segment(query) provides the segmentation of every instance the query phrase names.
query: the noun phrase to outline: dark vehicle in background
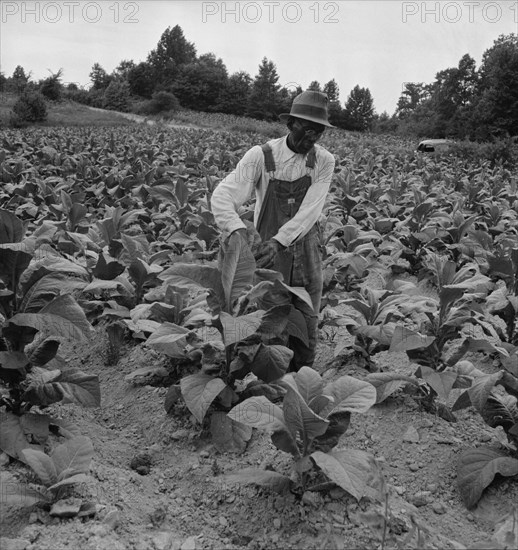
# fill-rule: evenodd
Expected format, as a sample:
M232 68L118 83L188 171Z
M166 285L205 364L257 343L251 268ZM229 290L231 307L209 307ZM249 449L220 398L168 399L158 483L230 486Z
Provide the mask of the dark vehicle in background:
M432 153L441 153L448 152L451 148L454 143L452 140L444 139L428 139L420 142L417 148L417 152Z

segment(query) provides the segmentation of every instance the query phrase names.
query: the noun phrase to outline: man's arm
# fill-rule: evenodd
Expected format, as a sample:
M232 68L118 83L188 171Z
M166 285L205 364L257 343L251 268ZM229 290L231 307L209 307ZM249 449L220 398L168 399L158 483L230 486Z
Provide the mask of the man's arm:
M279 242L282 246L289 246L302 234L307 233L318 220L322 212L329 189L334 171L335 164L335 160L331 153L324 150L322 156L319 156L315 172L314 180L308 190L296 215L279 229L278 233L272 238Z
M245 202L251 198L255 185L261 176L263 164L263 153L260 146L255 146L246 152L233 171L216 186L211 199L211 206L215 219L216 223L223 234L224 239L233 232L239 229L246 229L245 225L239 217L238 210Z

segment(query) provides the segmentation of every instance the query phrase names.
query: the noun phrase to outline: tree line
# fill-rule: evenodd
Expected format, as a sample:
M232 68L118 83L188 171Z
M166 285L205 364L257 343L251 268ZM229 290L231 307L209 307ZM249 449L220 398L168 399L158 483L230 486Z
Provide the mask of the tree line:
M475 60L468 54L463 55L456 67L448 68L437 73L433 83L407 83L398 102L395 114L391 117L384 117L383 124L411 134L477 140L487 140L518 135L518 35L510 34L500 36L483 55L480 67L477 69Z
M155 49L148 53L147 60L137 63L131 60L122 60L111 74L98 63L94 63L89 75L92 86L87 90L80 89L74 84L69 84L66 89L60 89L61 70L34 85L22 67L18 66L11 77L0 76L0 89L19 92L36 87L49 99L56 100L65 97L93 106L122 111L136 110L148 114L181 108L210 112L217 112L249 117L269 121L277 120L280 113L289 111L293 98L303 90L299 85L281 86L276 66L273 61L263 57L254 78L244 70L229 74L223 60L212 53L198 55L194 44L187 40L180 26L177 25L164 31ZM368 89L355 86L342 108L339 97L339 87L333 79L322 85L314 80L307 88L326 92L330 100L330 120L333 125L352 130L368 130L375 115L372 95Z
M212 53L198 55L194 44L187 40L179 25L165 29L156 46L141 63L123 59L111 74L96 62L90 72L91 87L86 91L71 83L64 89L61 83L62 70L35 85L20 65L8 79L0 73L0 89L22 92L32 86L48 98L55 100L65 97L94 106L123 111L133 111L150 114L184 108L201 111L225 113L270 121L277 120L279 114L289 111L293 98L303 90L299 85L280 86L277 69L273 61L263 58L254 77L242 70L229 75L223 60ZM322 85L315 80L306 88L325 92L329 98L330 123L338 127L351 130L435 137L465 138L482 140L518 135L518 37L512 34L500 36L484 54L479 69L470 54L463 55L457 66L439 71L433 83L406 83L393 114L375 112L373 98L369 89L357 85L350 91L345 102L341 103L339 88L334 78Z

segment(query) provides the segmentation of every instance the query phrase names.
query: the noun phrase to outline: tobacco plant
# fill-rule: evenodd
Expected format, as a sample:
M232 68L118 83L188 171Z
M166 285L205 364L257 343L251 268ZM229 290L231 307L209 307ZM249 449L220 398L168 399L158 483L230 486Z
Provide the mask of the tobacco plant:
M412 301L408 301L408 296L395 291L381 290L373 290L366 288L358 292L350 292L350 298L338 302L351 308L361 315L345 314L340 321L355 338L354 343L336 347L335 356L342 354L345 349L352 350L360 359L365 367L371 370L376 370L376 365L373 356L378 353L398 345L397 351L403 351L411 349L423 341L415 342L399 340L393 344L394 333L398 325L402 321L415 310L420 310L427 302L427 298L414 297Z
M92 407L101 404L98 377L67 366L66 361L56 353L63 340L87 340L92 334L92 329L79 305L68 291L76 291L85 285L84 269L63 257L47 245L37 246L37 238L23 240L23 226L16 216L6 216L3 211L0 223L0 237L3 241L0 245L0 351L0 449L13 458L24 461L23 449L41 449L52 432L67 436L71 429L68 423L44 413L47 406L56 403L73 403Z
M267 270L255 270L255 262L250 247L242 241L240 235L235 232L223 246L219 266L176 263L158 276L167 284L177 289L189 289L199 295L185 308L188 312L180 325L166 321L147 339L147 345L186 365L190 364L197 372L183 377L179 383L171 386L166 397L165 407L169 412L181 396L198 422L203 423L205 417L211 409L211 430L216 446L223 450L244 450L251 433L234 424L226 414L235 403L251 395L266 395L272 399L281 399L284 391L276 382L288 371L293 353L288 347L290 338L296 338L308 345L307 327L302 310L308 313L313 310L310 298L305 289L289 287L282 282L279 273ZM272 279L257 281L258 275Z
M349 448L336 449L341 437L349 428L351 413L365 413L376 401L376 391L373 385L346 375L324 386L321 376L314 370L303 366L298 372L285 375L280 382L287 390L281 407L262 396L248 398L233 408L228 415L237 424L269 431L274 447L293 456L292 472L290 476L271 471L248 469L227 476L227 480L268 486L280 491L291 490L300 494L307 490L322 490L338 485L358 500L367 495L377 495L371 482L379 473L373 456L365 452ZM319 473L327 480L323 485Z
M473 449L465 449L459 457L457 465L457 481L459 490L464 503L469 508L475 506L481 497L484 491L493 481L496 474L512 478L518 476L518 377L506 371L501 371L488 375L473 367L469 362L465 362L463 373L464 377L468 379L470 386L458 398L453 408L458 410L468 406L473 406L481 416L485 423L492 428L502 427L508 442L505 446L505 450L484 446Z

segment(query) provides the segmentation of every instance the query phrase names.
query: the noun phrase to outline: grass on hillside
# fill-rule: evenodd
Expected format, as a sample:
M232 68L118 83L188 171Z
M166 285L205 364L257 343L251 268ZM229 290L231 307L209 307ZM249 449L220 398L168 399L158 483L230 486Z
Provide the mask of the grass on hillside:
M174 123L189 124L205 128L222 129L233 132L256 133L267 136L271 138L280 137L286 134L287 130L285 125L279 122L270 122L239 116L220 113L212 113L200 112L189 110L183 110L172 114L168 117L169 121Z
M69 101L51 102L47 103L48 113L47 121L29 124L33 127L78 126L111 126L130 125L135 123L114 112L108 111L96 111L91 109L85 105ZM9 126L12 109L17 99L16 94L0 93L0 127Z

